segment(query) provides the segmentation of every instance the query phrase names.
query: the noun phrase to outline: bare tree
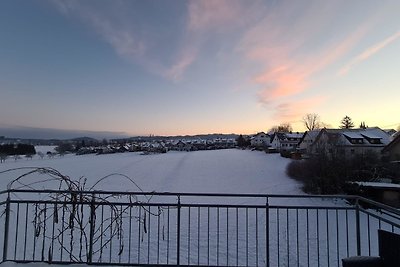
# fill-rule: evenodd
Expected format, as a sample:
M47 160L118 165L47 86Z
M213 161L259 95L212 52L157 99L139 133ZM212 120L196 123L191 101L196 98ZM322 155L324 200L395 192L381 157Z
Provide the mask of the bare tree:
M37 155L42 159L44 158L45 154L43 152L39 151L38 153L37 151Z
M320 118L318 114L314 113L307 113L302 119L303 122L305 127L306 127L308 131L313 131L311 130L319 129L322 125L321 121L320 123Z
M278 126L274 126L270 128L269 132L289 132L293 131L293 130L292 126L288 123L283 123Z
M354 124L352 120L349 116L346 115L341 121L341 123L340 128L345 129L347 129L354 128Z

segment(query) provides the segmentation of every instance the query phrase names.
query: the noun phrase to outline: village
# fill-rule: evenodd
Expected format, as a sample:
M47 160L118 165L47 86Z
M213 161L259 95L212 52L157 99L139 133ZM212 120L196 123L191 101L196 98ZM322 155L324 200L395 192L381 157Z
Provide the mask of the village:
M105 154L129 152L158 153L165 153L169 151L192 151L226 149L239 148L265 151L267 153L279 153L283 156L294 159L308 158L323 153L330 155L339 155L345 158L349 158L353 156L373 152L392 161L400 161L400 134L394 129L383 130L378 127L369 127L367 128L353 128L333 129L323 128L303 132L281 131L260 132L253 135L229 135L194 137L138 137L127 139L113 139L100 141L92 138L55 141L49 144L56 145L55 151L47 151L47 157L62 156L68 153L74 153L78 155L89 154ZM2 138L0 145L12 145L17 146L23 144L25 140ZM13 153L7 155L1 150L3 161ZM35 146L35 141L30 143ZM28 153L31 159L32 153Z

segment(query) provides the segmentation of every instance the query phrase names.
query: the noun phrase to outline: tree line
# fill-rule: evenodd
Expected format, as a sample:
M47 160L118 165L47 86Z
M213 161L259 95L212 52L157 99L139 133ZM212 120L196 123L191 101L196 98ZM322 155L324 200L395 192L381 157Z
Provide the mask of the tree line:
M18 145L10 144L6 144L4 145L0 145L0 154L7 155L32 155L36 154L36 151L34 146L29 144L16 144Z

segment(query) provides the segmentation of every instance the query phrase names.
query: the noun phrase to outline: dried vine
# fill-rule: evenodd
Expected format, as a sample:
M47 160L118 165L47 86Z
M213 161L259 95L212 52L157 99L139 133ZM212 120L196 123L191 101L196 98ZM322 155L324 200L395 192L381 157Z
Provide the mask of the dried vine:
M87 179L83 177L74 180L53 168L45 167L21 167L0 172L0 174L8 172L25 171L6 186L18 199L19 195L11 190L26 189L33 190L48 189L51 184L55 185L55 191L48 193L44 193L44 198L52 201L51 204L41 202L33 204L34 212L32 222L34 229L34 236L35 240L42 236L52 243L56 240L62 252L68 253L71 262L93 262L94 256L99 255L98 259L101 261L103 250L108 247L115 237L118 241L118 257L124 252L124 237L123 218L134 219L142 225L141 229L145 234L147 230L146 216L161 216L163 212L162 207L155 212L150 211L146 206L150 201L152 196L144 195L144 200L140 200L137 195L107 194L94 194L96 186L103 181L119 176L125 179L139 191L144 192L131 178L123 174L115 173L102 177L92 186L87 186ZM97 219L96 210L105 206L110 208L110 217ZM131 215L128 211L134 206L145 211L143 218ZM58 233L48 234L47 223L58 225L57 229ZM52 262L54 245L50 245L48 249L47 261ZM130 204L123 206L115 203L123 198ZM42 261L46 260L42 250ZM33 175L35 180L29 180ZM37 176L42 177L38 181ZM68 240L65 240L66 235Z

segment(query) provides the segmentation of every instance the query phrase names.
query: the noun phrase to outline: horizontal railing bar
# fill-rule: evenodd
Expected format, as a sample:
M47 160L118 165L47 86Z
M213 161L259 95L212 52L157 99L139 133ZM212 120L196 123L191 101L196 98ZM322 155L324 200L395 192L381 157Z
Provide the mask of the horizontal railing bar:
M82 194L94 194L117 195L137 195L164 196L173 196L188 197L192 196L217 197L240 197L247 198L245 197L254 198L296 198L294 199L301 198L335 199L356 199L361 197L354 195L296 195L274 194L255 194L247 193L243 194L227 193L186 193L164 192L135 192L113 191L86 191L88 190L81 191L59 190L38 190L16 189L11 189L4 192L17 193L52 193L69 194L73 193Z
M399 220L400 220L400 216L399 216L396 214L391 214L389 210L389 212L385 210L381 209L379 209L380 213L381 213L388 216L389 217ZM396 215L398 216L395 216Z
M397 209L392 207L379 202L374 201L363 197L358 196L359 201L363 201L364 202L381 208L387 210L400 216L400 210Z
M120 262L122 263L112 262L93 262L93 263L88 265L88 266L92 265L97 266L128 266L126 265L133 266L155 266L154 264L136 263L126 263ZM76 261L55 261L47 262L49 261L44 261L44 262L51 264L65 265L78 264L82 264L86 265L88 263L83 261L82 262ZM27 263L43 263L43 261L42 261L36 260L9 260L9 262L22 263L26 264ZM176 264L157 264L157 266L176 266ZM212 265L208 265L206 266L210 266Z
M318 209L339 210L351 210L355 209L355 207L333 206L307 206L303 205L299 206L274 205L269 205L268 208L271 209L287 209L291 210L308 209ZM191 207L195 208L197 207L224 208L251 208L264 209L266 208L265 204L263 205L245 205L241 204L237 205L233 204L181 204L181 207Z
M131 203L127 202L100 202L82 201L84 202L78 201L67 201L45 200L10 200L10 203L31 204L57 204L62 205L67 204L65 205L71 204L84 205L91 206L89 205L106 206L111 206L116 205L121 206L147 206L171 207L175 207L179 206L175 203L157 203L135 202Z
M398 224L394 222L389 220L389 219L382 217L381 217L378 215L366 210L362 209L359 210L373 217L382 221L391 225L400 229L400 224Z
M138 263L126 263L120 262L122 263L112 262L94 262L88 265L97 266L128 266L126 265L133 266L178 266L175 264L158 264ZM51 261L51 263L47 261L44 261L50 264L66 265L77 264L88 264L84 261L80 262L76 261L77 262L65 261ZM43 261L42 261L34 260L9 260L9 262L22 263L43 263ZM195 266L220 267L228 267L224 265L202 265L200 264ZM179 265L182 266L186 266L184 265Z
M157 203L135 202L132 203L128 202L109 202L75 201L77 202L69 201L43 200L10 200L10 203L31 204L50 204L69 205L74 204L91 206L89 205L104 206L109 206L113 205L124 206L144 206L167 207L178 207L178 203ZM356 208L352 206L316 206L298 205L294 206L282 205L269 205L268 207L271 209L287 209L291 210L312 209L339 210L352 210ZM207 203L199 204L182 204L181 202L180 206L183 207L204 208L208 207L213 208L250 208L265 209L265 205L232 204L205 204Z

